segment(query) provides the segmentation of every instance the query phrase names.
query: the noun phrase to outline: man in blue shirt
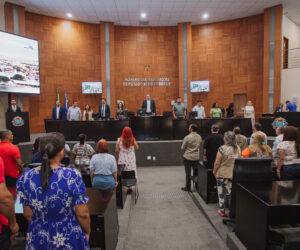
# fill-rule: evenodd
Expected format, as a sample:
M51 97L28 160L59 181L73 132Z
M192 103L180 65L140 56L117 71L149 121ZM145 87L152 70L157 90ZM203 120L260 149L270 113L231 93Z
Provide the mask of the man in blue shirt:
M291 102L287 100L286 103L286 111L289 112L297 112L297 105L295 103L291 103Z

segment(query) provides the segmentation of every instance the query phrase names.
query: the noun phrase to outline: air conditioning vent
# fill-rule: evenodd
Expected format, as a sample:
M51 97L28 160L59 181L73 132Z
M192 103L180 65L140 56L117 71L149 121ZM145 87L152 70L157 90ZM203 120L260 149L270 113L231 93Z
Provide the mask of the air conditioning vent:
M142 26L149 26L149 21L139 21L139 25Z

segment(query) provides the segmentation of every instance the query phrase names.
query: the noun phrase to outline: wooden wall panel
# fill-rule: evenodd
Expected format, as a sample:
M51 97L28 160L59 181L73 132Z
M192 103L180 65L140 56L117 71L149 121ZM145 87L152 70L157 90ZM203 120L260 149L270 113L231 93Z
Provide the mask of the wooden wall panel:
M203 100L207 113L214 102L218 102L220 106L227 107L229 103L233 101L234 94L241 94L246 93L249 100L253 101L257 116L262 113L262 98L263 76L263 48L264 26L264 18L262 14L254 16L220 23L193 26L192 33L192 80L210 80L211 90L209 93L202 93L192 94L193 105L195 105L198 99Z
M114 57L115 63L115 96L116 100L124 100L126 108L131 111L135 111L140 108L147 93L156 101L157 113L162 115L162 111L171 111L171 100L174 100L178 95L178 36L177 27L149 27L145 28L139 27L133 27L115 26L115 53ZM123 87L124 78L169 78L171 82L171 86L165 87ZM116 108L116 104L112 104L112 108ZM147 65L151 67L144 67Z
M100 102L101 95L83 95L81 92L81 82L86 81L101 81L100 44L100 32L99 25L68 21L26 12L26 36L39 40L40 64L41 95L23 95L24 111L30 112L30 121L31 133L44 131L44 123L43 119L51 117L51 111L56 99L56 89L59 89L62 106L64 102L64 90L67 90L69 102L69 106L72 104L73 100L77 100L80 108L83 109L86 104L90 104L94 110L98 110L98 106Z

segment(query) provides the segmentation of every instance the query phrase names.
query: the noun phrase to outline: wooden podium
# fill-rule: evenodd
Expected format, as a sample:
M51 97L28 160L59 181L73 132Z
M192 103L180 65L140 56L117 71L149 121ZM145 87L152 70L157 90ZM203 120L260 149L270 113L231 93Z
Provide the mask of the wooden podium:
M26 142L30 141L29 121L29 119L28 112L6 112L6 128L12 131L14 137L13 142L14 144L18 144L20 142Z

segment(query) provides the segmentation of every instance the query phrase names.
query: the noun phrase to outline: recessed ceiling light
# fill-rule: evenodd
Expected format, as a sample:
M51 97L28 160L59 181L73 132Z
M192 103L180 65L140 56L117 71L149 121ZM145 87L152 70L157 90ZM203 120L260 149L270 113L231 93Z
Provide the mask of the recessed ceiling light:
M209 17L208 13L204 13L202 16L203 19L207 19Z
M147 16L145 12L142 12L141 14L141 18L146 18L146 16Z
M70 18L72 18L72 14L71 13L67 13L67 17Z

